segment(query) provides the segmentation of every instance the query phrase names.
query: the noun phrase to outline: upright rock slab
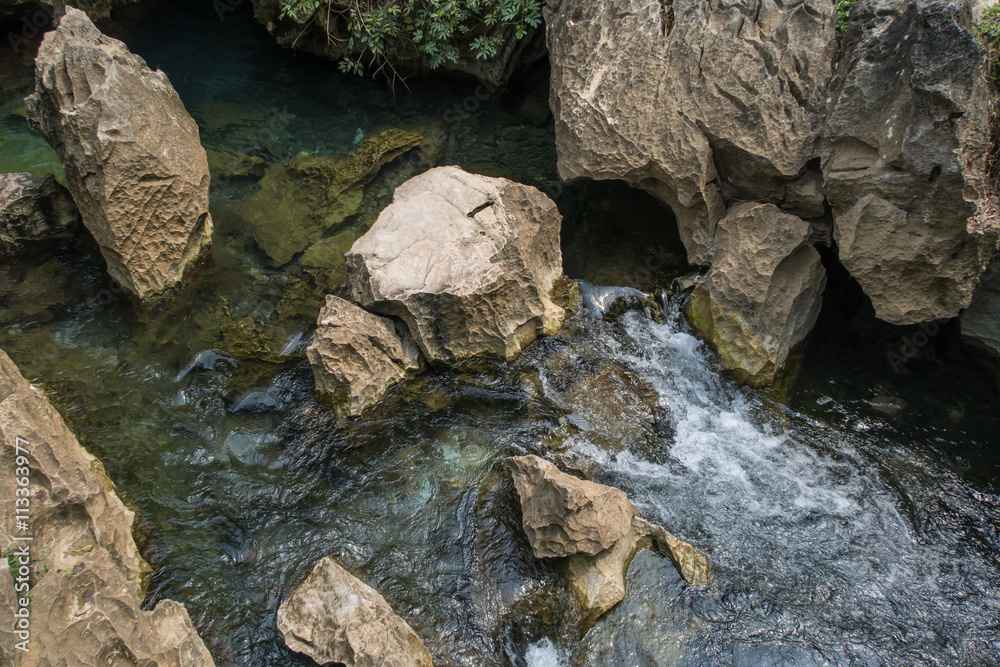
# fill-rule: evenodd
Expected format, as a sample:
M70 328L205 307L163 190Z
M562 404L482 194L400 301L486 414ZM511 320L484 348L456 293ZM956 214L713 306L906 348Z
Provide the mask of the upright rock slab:
M21 375L6 354L0 353L0 461L10 473L0 475L0 535L10 568L0 566L0 603L8 614L19 607L25 592L14 588L11 572L17 572L20 586L22 565L34 582L30 592L30 652L14 650L14 643L23 639L8 632L12 624L5 624L0 639L0 651L21 667L134 664L162 667L207 667L215 664L198 636L183 605L164 599L148 612L141 609L150 569L141 557L132 538L133 513L122 504L101 464L79 444L55 409ZM16 498L28 498L29 530L18 529L16 519L23 518L24 505L15 505ZM18 485L17 467L28 467L28 487ZM29 537L27 558L16 554L17 562L9 563L24 543L18 538ZM27 496L17 493L27 487Z
M30 124L54 147L65 169L68 185L85 224L100 245L112 277L126 290L140 299L152 298L177 284L186 270L211 243L212 223L208 207L209 171L205 152L200 143L198 128L162 71L151 71L143 59L130 53L124 44L101 34L85 13L69 7L57 30L46 35L36 59L36 92L25 100Z
M535 188L503 179L469 174L456 167L440 167L414 177L397 188L393 201L379 216L372 228L355 243L346 257L352 300L374 312L403 319L427 360L451 363L478 355L491 355L512 360L540 334L551 335L558 331L566 313L553 303L549 294L555 280L562 276L562 261L559 238L561 217L553 201Z
M969 304L984 266L996 247L996 229L970 230L969 218L977 211L975 201L984 194L985 156L988 146L988 94L970 11L966 4L920 0L860 0L851 11L851 23L845 38L845 51L832 84L821 150L824 190L834 215L834 235L843 264L871 299L879 319L902 326L955 316Z
M10 254L24 249L35 242L71 237L78 230L79 214L68 192L50 175L42 176L26 173L0 174L0 253Z
M632 518L639 512L619 489L579 479L561 471L554 465L536 456L522 456L507 459L521 503L524 527L536 558L564 557L580 553L594 555L612 547L629 531Z
M303 582L280 607L277 614L277 625L287 645L293 650L307 655L321 665L343 664L349 667L433 667L431 656L417 635L402 619L397 616L379 593L343 569L334 559L327 557L317 563Z
M374 315L353 304L333 295L328 295L318 318L316 334L306 353L312 367L318 394L336 407L341 416L357 415L381 399L389 387L407 377L408 373L419 369L419 352L411 338L402 339L397 333L392 320Z
M649 191L674 211L691 263L710 263L715 225L724 213L723 195L789 205L789 210L806 216L817 207L798 180L816 181L809 165L821 126L821 114L835 48L835 4L826 0L800 0L789 3L748 0L712 3L701 0L608 0L560 0L548 3L545 14L552 72L550 102L554 114L560 174L563 178L621 179Z
M693 326L718 352L723 365L736 372L738 379L760 387L776 381L793 348L805 339L815 323L821 307L826 274L818 252L809 243L811 229L808 223L769 204L742 204L732 208L720 222L715 238L715 259L711 270L691 296L689 315Z

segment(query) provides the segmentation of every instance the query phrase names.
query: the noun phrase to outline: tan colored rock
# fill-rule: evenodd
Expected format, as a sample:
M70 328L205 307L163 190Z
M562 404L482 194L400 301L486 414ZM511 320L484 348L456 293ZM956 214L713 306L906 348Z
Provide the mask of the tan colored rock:
M580 553L594 555L610 548L629 532L632 519L638 512L621 490L577 478L562 472L552 464L536 456L509 457L505 464L510 468L521 503L524 527L536 558L562 557Z
M996 245L996 229L971 231L969 221L984 190L985 158L989 143L987 86L981 70L982 56L967 4L962 3L861 0L851 9L852 24L845 36L845 48L828 96L831 100L820 146L825 193L833 212L841 261L870 298L880 319L900 326L955 316L970 303L977 282Z
M271 165L260 182L260 190L237 206L237 210L253 228L254 237L258 244L278 266L285 264L297 254L321 239L326 232L337 227L348 217L358 211L364 195L364 186L390 161L417 146L422 140L421 135L398 129L391 129L366 138L354 148L348 157L340 159L314 154L303 154L288 162Z
M52 175L40 176L27 173L0 174L0 253L14 253L37 241L47 241L59 238L69 238L77 231L79 214L67 190L58 183Z
M995 259L986 270L969 306L960 316L961 334L968 342L1000 357L1000 260Z
M197 127L163 72L150 70L143 59L130 53L123 43L102 35L85 13L69 7L57 30L46 35L36 58L36 92L25 100L30 124L54 147L65 170L68 186L87 226L100 246L112 277L125 289L141 299L156 296L180 282L185 271L211 244L212 222L208 206L209 170Z
M469 174L456 167L439 167L414 177L397 188L392 202L346 256L352 299L371 311L403 319L427 359L449 363L480 355L490 355L512 360L539 335L551 335L559 330L566 312L552 302L550 295L554 282L563 275L559 238L561 217L553 201L536 189L504 179Z
M742 204L732 208L720 222L715 237L715 258L711 271L692 293L688 314L693 326L716 350L723 365L734 372L739 380L759 386L771 385L779 376L791 352L810 332L819 314L827 276L818 252L810 244L811 226L797 217L784 213L772 204Z
M645 549L654 549L671 558L688 584L695 587L703 587L708 584L709 568L707 557L660 527L634 516L629 531L610 548L595 555L577 554L565 559L563 571L568 583L580 603L584 616L584 624L588 626L620 602L625 597L627 572L636 554Z
M786 188L803 174L814 155L836 42L834 5L827 0L775 3L758 0L708 3L701 0L608 0L559 0L546 5L547 40L552 68L550 102L555 120L560 175L564 178L621 179L649 191L674 211L691 263L706 264L711 261L715 225L724 212L723 196L782 203L786 198ZM797 186L791 196L798 206L808 199L807 186Z
M397 333L392 320L374 315L353 304L333 295L328 295L318 318L316 334L306 353L312 367L318 394L336 407L341 416L356 415L378 402L389 388L420 367L419 352L411 338L404 339Z
M151 611L140 610L150 569L139 554L132 537L133 513L124 507L100 463L79 444L56 411L39 392L26 382L4 352L0 352L0 459L11 473L0 475L0 537L7 557L26 558L36 581L30 592L30 652L17 652L17 665L24 667L102 667L119 664L137 664L164 667L203 667L215 664L197 634L183 605L164 599ZM24 591L13 588L24 584L18 568L13 587L11 570L0 567L0 595L5 609L13 609L11 595L24 596ZM29 530L17 529L16 497L28 497ZM12 642L24 639L3 631L0 641L6 655L15 655ZM19 454L25 457L29 473L28 487L18 485ZM18 537L32 536L27 557L18 555ZM16 495L20 488L30 489L27 496Z
M405 622L393 612L389 605L379 593L346 571L333 558L327 557L317 563L303 582L280 607L277 614L277 625L290 649L307 655L321 665L343 664L349 667L432 667L431 656L419 638Z

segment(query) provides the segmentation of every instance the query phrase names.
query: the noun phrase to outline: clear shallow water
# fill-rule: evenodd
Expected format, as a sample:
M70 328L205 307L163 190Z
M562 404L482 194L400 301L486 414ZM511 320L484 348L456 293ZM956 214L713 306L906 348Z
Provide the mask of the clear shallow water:
M85 445L104 461L113 479L141 511L143 551L155 569L148 605L166 597L184 602L219 665L310 665L284 648L273 622L276 609L316 560L332 553L385 595L423 637L439 665L994 664L999 661L997 389L964 358L919 359L907 377L886 370L884 345L869 349L831 337L815 341L790 410L721 380L707 354L676 317L659 326L632 315L616 326L582 314L559 339L539 340L515 365L478 360L398 386L363 419L338 421L312 398L311 372L299 356L277 365L243 359L181 374L198 353L215 346L220 322L248 315L282 322L291 336L315 320L315 298L281 316L291 289L316 278L294 263L278 271L268 265L229 206L253 190L252 180L215 182L212 205L217 224L215 255L194 286L171 303L138 313L109 286L98 251L87 239L3 266L0 282L0 346L52 397ZM345 155L357 133L408 125L438 139L437 164L454 163L551 187L566 217L567 271L592 281L655 285L669 266L673 238L655 236L657 210L625 188L556 188L551 128L535 107L546 98L543 73L464 116L449 113L475 95L474 84L430 82L395 100L378 86L332 74L327 64L279 50L245 15L220 22L208 6L192 4L181 11L135 8L103 27L167 73L202 127L204 143L237 148L275 162L305 150ZM548 454L625 489L646 515L707 553L716 571L712 588L688 590L668 560L640 553L629 573L629 597L582 638L557 567L533 559L520 527L516 497L499 461L522 452ZM606 377L613 369L627 369L653 389L640 400L626 391L623 404L656 403L657 428L633 429L573 393L574 381ZM365 226L396 183L427 163L394 163L369 187L362 212L347 225ZM34 148L3 157L35 169L37 143L15 117L3 122ZM631 265L609 248L609 229L631 230ZM885 413L886 395L904 407Z

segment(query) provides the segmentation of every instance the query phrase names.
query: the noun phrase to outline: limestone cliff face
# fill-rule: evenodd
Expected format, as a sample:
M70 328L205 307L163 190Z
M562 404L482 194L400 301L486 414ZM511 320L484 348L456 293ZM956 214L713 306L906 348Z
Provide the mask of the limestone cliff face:
M124 507L101 463L79 444L56 410L22 376L6 354L0 351L0 463L5 469L0 478L0 535L6 560L0 562L0 664L16 664L21 667L92 666L135 664L163 667L206 667L215 664L196 632L183 605L164 599L148 612L141 609L150 568L139 553L132 536L133 512ZM30 581L29 636L13 635L15 612L26 592L14 587ZM27 653L15 649L15 642L29 640ZM16 476L17 467L28 468L28 475ZM27 530L17 523L27 513ZM28 544L28 556L19 553L23 544ZM28 499L19 505L16 498ZM18 574L17 584L10 573ZM18 484L26 476L27 485Z
M720 249L719 220L743 203L771 204L812 224L812 238L833 245L842 262L870 298L880 319L902 325L953 317L969 305L984 268L996 250L997 229L969 223L987 189L984 166L988 146L987 93L970 10L964 5L924 0L860 0L851 11L849 30L838 38L833 3L817 0L776 3L765 0L736 0L724 3L647 0L560 0L550 3L546 12L552 68L551 106L555 117L560 174L565 178L622 179L652 193L674 210L690 262L713 267L720 254L779 253L779 248L733 247L730 233ZM741 316L723 305L722 295L766 291L773 276L743 274L735 284L729 272L713 270L715 319ZM812 327L819 283L810 278L809 298L792 302L791 320ZM765 340L772 334L766 328L739 326L745 340ZM771 348L783 350L807 333L794 326L795 335ZM760 369L731 358L727 363L755 375ZM747 243L766 242L775 234L742 235ZM758 345L760 354L736 355L747 360L774 356Z

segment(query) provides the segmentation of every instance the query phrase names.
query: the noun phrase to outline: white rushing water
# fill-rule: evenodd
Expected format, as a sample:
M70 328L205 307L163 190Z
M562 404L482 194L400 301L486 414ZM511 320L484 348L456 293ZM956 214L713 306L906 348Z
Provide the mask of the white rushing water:
M758 397L722 380L705 347L676 321L659 326L634 313L623 318L625 332L600 341L607 353L652 383L676 430L657 458L626 451L614 456L578 438L577 452L597 460L646 515L708 554L717 575L709 593L678 595L676 584L648 576L655 559L638 559L630 575L630 599L589 632L580 661L589 664L900 664L957 664L1000 655L995 629L999 604L996 567L967 543L959 518L937 522L931 531L914 522L910 513L947 512L949 517L967 510L962 499L971 492L945 470L931 470L918 455L866 437L863 420L855 431L840 432L805 416L762 405ZM886 482L885 472L892 469L895 482Z

